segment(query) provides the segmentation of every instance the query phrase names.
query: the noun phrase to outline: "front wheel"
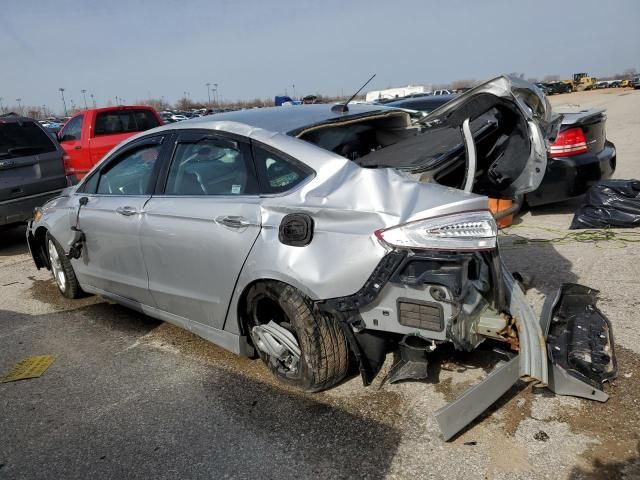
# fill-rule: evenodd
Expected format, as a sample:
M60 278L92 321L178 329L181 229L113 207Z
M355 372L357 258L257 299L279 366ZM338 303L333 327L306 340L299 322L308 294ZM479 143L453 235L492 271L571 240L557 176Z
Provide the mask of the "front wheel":
M256 283L250 289L247 295L247 325L253 343L259 355L275 376L285 383L304 390L314 392L329 388L343 379L347 374L349 357L347 341L340 326L334 318L315 309L311 300L296 289L283 283L272 281Z
M74 271L70 262L59 243L47 232L46 239L46 245L50 268L57 285L61 293L67 298L73 299L81 296L82 292Z

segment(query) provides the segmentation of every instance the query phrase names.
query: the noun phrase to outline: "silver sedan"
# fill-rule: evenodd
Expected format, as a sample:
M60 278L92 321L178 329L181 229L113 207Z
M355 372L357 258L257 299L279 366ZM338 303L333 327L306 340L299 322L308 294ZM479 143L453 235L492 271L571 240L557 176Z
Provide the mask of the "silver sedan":
M36 267L50 269L62 294L72 299L86 293L101 295L151 316L181 326L239 355L258 355L275 375L288 384L313 392L333 386L347 375L350 361L357 362L365 385L371 383L389 352L396 351L399 359L388 375L391 381L426 377L429 354L446 342L466 352L487 341L503 346L506 360L483 382L435 414L446 439L451 437L523 377L558 391L605 400L600 384L615 375L610 329L603 315L580 316L586 305L596 312L593 291L577 285L564 287L541 321L533 314L520 289L499 258L496 223L488 208L487 196L512 199L538 187L546 166L546 141L558 129L545 98L533 85L501 76L475 88L424 117L416 112L376 105L302 105L226 113L160 127L133 137L110 152L81 182L38 210L26 233ZM576 344L574 332L586 328L601 341Z

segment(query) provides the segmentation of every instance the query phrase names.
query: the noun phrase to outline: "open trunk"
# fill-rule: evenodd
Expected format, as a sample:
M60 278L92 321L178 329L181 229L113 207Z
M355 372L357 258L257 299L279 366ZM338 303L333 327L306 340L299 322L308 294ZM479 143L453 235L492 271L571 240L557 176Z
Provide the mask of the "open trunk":
M468 91L422 118L417 118L407 111L387 109L363 116L348 116L326 124L313 126L296 133L296 136L346 157L366 168L396 168L417 176L423 182L433 182L497 198L513 198L536 189L544 176L547 157L547 139L555 138L562 116L551 120L551 110L545 97L529 83L508 77L499 77Z

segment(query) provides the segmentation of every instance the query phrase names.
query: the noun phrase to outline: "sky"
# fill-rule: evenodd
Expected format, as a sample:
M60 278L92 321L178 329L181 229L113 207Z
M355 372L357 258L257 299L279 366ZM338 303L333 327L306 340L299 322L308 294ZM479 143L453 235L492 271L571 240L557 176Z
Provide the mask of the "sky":
M640 66L640 0L538 0L534 1L494 0L296 1L148 0L0 0L0 96L5 107L21 97L23 105L45 105L56 112L62 110L59 88L64 88L68 104L83 105L82 88L93 94L99 106L118 97L129 103L152 97L174 102L188 92L191 100L207 100L207 83L217 83L221 100L268 98L285 93L308 94L345 95L356 90L374 73L378 74L365 91L410 84L438 84L460 79L486 79L503 73L522 72L526 78L557 74L565 78L578 71L600 77Z

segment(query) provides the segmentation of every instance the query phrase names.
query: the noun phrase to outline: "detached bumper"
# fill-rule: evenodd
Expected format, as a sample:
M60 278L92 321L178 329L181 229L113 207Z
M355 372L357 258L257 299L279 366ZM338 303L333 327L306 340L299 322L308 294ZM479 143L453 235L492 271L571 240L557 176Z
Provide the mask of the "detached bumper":
M545 174L541 184L536 190L526 195L526 201L531 206L537 206L566 200L583 194L592 186L601 180L611 178L615 170L616 164L616 150L614 144L607 141L603 150L598 153L588 153L567 157L549 158Z
M556 394L575 396L605 402L609 397L602 389L602 384L615 378L617 370L612 329L609 321L596 307L597 291L578 284L563 284L556 296L546 301L539 324L532 316L533 312L524 299L524 294L508 272L504 274L508 289L511 293L511 304L512 314L517 320L521 352L500 365L480 383L469 388L457 399L434 413L446 441L451 439L505 393L520 379L535 381L541 386L546 386Z

